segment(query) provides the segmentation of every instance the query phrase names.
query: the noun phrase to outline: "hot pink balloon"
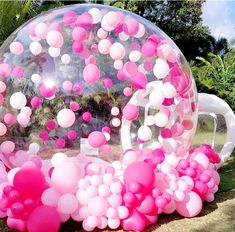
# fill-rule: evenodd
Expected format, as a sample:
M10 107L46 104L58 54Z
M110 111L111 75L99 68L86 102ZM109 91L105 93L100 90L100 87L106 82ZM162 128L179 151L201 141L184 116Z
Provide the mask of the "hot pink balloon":
M58 232L60 225L60 217L57 211L56 212L56 208L48 206L39 206L31 212L28 219L27 228L29 232Z

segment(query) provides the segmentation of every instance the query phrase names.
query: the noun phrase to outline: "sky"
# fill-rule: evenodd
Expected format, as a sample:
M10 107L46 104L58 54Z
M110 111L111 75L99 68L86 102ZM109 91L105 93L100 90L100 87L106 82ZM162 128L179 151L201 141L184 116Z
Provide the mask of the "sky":
M203 15L202 13L203 24L209 26L209 28L213 36L217 39L223 37L227 38L228 40L235 39L235 0L206 0L206 1L203 5L202 9Z

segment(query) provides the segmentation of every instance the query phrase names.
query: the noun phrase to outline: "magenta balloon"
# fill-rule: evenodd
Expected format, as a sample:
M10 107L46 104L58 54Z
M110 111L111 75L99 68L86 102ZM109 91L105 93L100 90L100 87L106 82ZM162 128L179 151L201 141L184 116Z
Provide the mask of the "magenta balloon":
M124 183L128 185L133 183L134 182L140 183L141 184L148 189L151 189L153 186L155 176L154 173L152 166L144 162L134 162L127 167L124 173Z
M16 190L20 192L21 196L27 198L25 197L32 198L36 198L40 197L42 193L46 188L47 187L46 184L44 174L38 168L31 166L29 167L24 167L17 172L13 180L13 183Z
M29 216L27 226L28 231L31 232L56 232L59 230L60 224L60 218L58 213L56 210L56 208L47 206L40 206L35 209L32 212Z

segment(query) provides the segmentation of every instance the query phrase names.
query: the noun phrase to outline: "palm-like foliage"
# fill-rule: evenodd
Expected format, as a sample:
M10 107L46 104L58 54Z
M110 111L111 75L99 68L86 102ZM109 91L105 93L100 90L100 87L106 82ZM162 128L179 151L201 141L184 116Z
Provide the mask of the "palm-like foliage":
M63 4L58 1L50 1L30 0L16 0L12 1L0 1L0 26L1 24L0 31L0 45L4 42L7 37L21 25L26 21L35 16L41 12L61 5Z
M235 111L235 84L234 86L235 80L235 50L232 50L224 55L224 57L214 54L210 53L207 59L200 57L195 58L200 62L199 65L192 64L192 69L195 79L200 90L203 91L212 93L216 94L227 101Z

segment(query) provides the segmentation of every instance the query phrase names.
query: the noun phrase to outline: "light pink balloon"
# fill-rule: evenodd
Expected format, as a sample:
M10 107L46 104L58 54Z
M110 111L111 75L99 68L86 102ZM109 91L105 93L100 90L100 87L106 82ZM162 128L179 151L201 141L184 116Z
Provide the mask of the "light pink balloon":
M52 47L59 48L63 46L64 40L62 35L59 31L55 30L52 30L48 32L46 38L47 43Z
M96 65L92 64L87 64L89 65L86 65L83 71L83 78L87 83L92 84L96 83L99 80L100 76L100 71L98 67Z
M102 216L105 215L106 211L107 211L108 205L106 199L105 199L102 197L98 196L93 198L89 201L88 207L89 211L92 215L98 216Z
M191 192L186 193L185 199L183 201L179 202L177 202L176 207L177 212L181 215L185 217L193 217L199 214L202 209L202 201L198 194L195 194L197 193L191 191Z
M75 193L77 188L78 181L83 177L84 173L84 172L83 168L70 161L66 161L59 164L54 169L51 176L52 186L56 188L60 193Z
M10 49L11 53L13 53L15 55L19 55L23 53L24 49L23 45L21 45L23 44L17 41L15 41L10 44Z

